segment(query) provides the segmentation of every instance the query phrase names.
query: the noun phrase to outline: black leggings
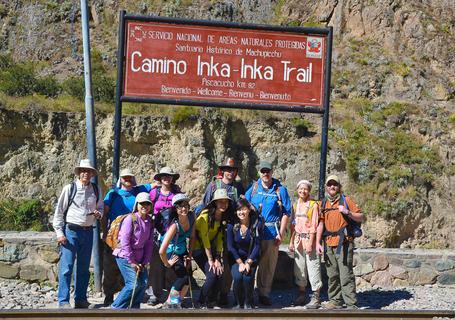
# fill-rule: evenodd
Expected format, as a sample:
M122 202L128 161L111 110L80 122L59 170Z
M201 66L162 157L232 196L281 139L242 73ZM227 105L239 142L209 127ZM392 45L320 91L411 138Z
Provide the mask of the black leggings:
M185 266L184 262L184 258L187 254L186 252L180 255L177 255L179 259L178 260L172 267L177 277L177 278L173 284L173 288L178 291L181 291L184 286L188 284L189 280L190 272ZM168 259L172 258L172 254L168 254Z
M209 267L208 259L204 251L200 250L197 252L193 252L193 256L199 268L204 271L206 279L200 293L199 302L204 303L208 302L212 302L216 300L216 296L220 288L222 275L216 275L213 270L209 271L210 265Z

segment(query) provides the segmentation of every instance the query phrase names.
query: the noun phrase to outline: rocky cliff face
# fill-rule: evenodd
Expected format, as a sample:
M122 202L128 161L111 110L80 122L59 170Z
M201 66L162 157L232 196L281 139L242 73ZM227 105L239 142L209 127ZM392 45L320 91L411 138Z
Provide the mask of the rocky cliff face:
M455 225L453 191L455 180L455 30L455 8L452 1L400 1L336 0L305 2L260 0L256 1L128 1L100 0L90 2L92 47L100 52L104 63L113 70L116 61L117 19L119 8L133 13L254 23L312 26L334 26L334 46L328 171L341 174L346 192L353 194L368 215L362 245L447 247L454 248L454 236L452 230ZM256 177L255 167L261 157L274 161L277 176L282 178L292 192L298 179L305 177L313 180L317 185L319 167L320 117L305 116L305 124L312 123L308 132L294 115L286 116L253 113L234 115L212 109L206 109L177 122L168 116L127 116L123 118L122 166L131 166L144 183L163 165L173 166L182 174L181 185L197 200L222 158L230 153L242 162L241 177L245 183ZM16 106L1 101L0 118L0 192L5 197L39 197L52 203L63 184L72 179L72 167L85 153L85 114L35 111L36 106L28 105L21 111L11 111ZM39 63L41 75L54 74L61 80L82 72L79 7L74 1L28 1L0 2L0 51L11 53L16 61L31 60ZM97 150L102 183L106 188L111 182L113 114L97 114Z

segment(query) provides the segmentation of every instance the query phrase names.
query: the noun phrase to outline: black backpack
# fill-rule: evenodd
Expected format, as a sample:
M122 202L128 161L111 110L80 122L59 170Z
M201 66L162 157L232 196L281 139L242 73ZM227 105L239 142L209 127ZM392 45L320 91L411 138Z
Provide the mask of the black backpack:
M157 214L152 217L154 224L154 229L158 232L160 236L164 236L166 232L171 225L171 224L175 221L171 220L171 213L172 207L167 207L169 208L164 208L160 210Z

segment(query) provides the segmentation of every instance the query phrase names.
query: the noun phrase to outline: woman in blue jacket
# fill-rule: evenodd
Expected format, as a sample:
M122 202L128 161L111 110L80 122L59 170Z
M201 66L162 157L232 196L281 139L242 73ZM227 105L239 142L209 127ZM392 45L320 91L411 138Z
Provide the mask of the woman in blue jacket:
M253 292L255 275L259 257L261 236L263 224L257 212L251 204L245 198L240 198L236 204L236 216L233 223L227 225L227 245L229 253L229 262L231 266L231 272L233 279L233 288L235 299L237 304L234 308L240 308L251 309L253 306Z

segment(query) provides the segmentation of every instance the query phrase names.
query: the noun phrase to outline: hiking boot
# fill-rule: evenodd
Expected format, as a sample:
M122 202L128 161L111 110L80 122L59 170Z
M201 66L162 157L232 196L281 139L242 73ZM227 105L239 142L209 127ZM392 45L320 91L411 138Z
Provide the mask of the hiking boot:
M244 309L253 309L253 306L250 304L245 304L244 307Z
M147 304L150 305L155 305L159 303L159 301L157 297L152 293L152 295L150 295L147 301Z
M75 302L75 309L94 309L95 306L87 301L79 301Z
M319 298L319 294L317 297L315 293L307 305L305 305L306 310L307 309L319 309L321 306L320 300Z
M60 309L73 309L71 305L72 304L66 303L61 303L63 304L59 304L58 307Z
M307 300L307 298L305 294L303 293L301 293L297 298L294 303L294 305L304 305Z
M333 300L331 300L329 301L323 305L323 308L326 309L341 309L344 307L341 304Z
M346 309L351 310L356 310L360 308L356 305L350 305L346 307Z
M259 296L259 303L265 306L271 306L272 304L272 302L268 296Z
M106 306L110 306L113 303L114 299L114 295L112 294L108 294L110 295L106 295L103 303L105 307Z

